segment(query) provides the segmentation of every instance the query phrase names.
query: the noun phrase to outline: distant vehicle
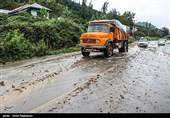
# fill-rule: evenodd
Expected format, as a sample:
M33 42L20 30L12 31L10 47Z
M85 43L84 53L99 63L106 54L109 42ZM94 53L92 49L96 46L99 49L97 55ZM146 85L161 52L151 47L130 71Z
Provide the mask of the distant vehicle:
M166 39L160 39L158 42L158 46L164 46L166 42Z
M143 37L142 36L138 42L138 46L141 47L148 47L148 42L146 38Z

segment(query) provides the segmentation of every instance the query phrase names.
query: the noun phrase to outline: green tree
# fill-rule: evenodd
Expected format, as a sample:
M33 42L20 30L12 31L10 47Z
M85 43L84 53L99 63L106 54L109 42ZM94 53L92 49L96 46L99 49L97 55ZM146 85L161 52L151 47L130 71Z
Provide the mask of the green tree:
M102 8L101 7L101 12L105 14L107 13L108 7L109 2L105 1L107 2L104 2Z
M112 9L107 15L107 18L110 19L119 19L118 13L116 9Z
M48 11L46 9L42 8L41 7L40 12L41 17L46 17L44 18L48 17Z
M134 23L135 13L129 11L125 11L127 12L124 12L120 19L121 22L126 25L130 26L131 31L132 30L134 26Z
M166 27L162 27L161 30L162 32L162 36L166 36L169 35L169 29Z
M93 7L92 0L91 0L88 7L89 7L89 15L92 19L93 13Z
M0 55L3 59L10 59L8 60L19 59L29 57L31 57L33 50L33 45L28 41L24 38L23 34L21 34L18 30L14 30L14 31L8 33L5 38L3 44L3 49L2 47L1 54L3 55Z
M81 15L83 19L86 19L86 12L87 4L87 0L82 0L81 11Z

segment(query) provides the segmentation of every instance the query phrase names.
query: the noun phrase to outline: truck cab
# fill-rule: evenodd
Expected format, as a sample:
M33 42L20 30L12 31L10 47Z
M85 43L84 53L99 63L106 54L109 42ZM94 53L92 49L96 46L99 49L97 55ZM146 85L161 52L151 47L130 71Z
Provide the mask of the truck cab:
M128 37L126 33L116 24L115 20L95 20L97 21L92 21L90 22L86 33L83 33L80 38L80 42L81 50L83 56L89 56L90 54L90 52L104 52L104 55L107 57L109 57L113 55L113 50L114 48L118 48L119 50L119 52L124 52L128 50L124 48L126 47L127 48L127 37Z

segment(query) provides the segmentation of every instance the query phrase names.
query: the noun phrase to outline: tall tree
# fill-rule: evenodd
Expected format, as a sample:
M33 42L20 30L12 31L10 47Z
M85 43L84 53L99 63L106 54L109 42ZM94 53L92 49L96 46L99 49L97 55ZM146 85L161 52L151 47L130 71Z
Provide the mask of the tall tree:
M91 0L89 4L89 8L92 9L93 9L93 7L92 0Z
M162 30L162 36L166 36L169 35L169 29L166 27L162 27L161 32Z
M151 27L151 23L146 22L147 35L148 36L150 36Z
M101 12L105 14L107 13L108 7L109 2L107 0L105 3L104 1L102 8L101 7Z
M93 7L92 0L91 0L88 7L89 7L89 15L92 19L93 13Z
M82 0L81 13L82 18L85 19L86 17L86 12L87 4L87 0Z
M126 25L130 26L131 31L132 30L134 26L134 23L135 13L129 11L125 11L127 12L124 12L120 19L122 22L123 23Z
M108 13L107 18L110 19L120 19L118 17L118 13L116 9L113 9Z

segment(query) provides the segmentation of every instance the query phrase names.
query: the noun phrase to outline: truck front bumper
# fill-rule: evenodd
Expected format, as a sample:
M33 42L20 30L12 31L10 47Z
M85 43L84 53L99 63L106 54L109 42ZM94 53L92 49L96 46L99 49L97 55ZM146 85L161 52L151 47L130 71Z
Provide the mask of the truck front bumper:
M84 51L93 52L97 52L102 51L107 48L105 47L107 46L84 46L80 45L80 46L83 50Z

